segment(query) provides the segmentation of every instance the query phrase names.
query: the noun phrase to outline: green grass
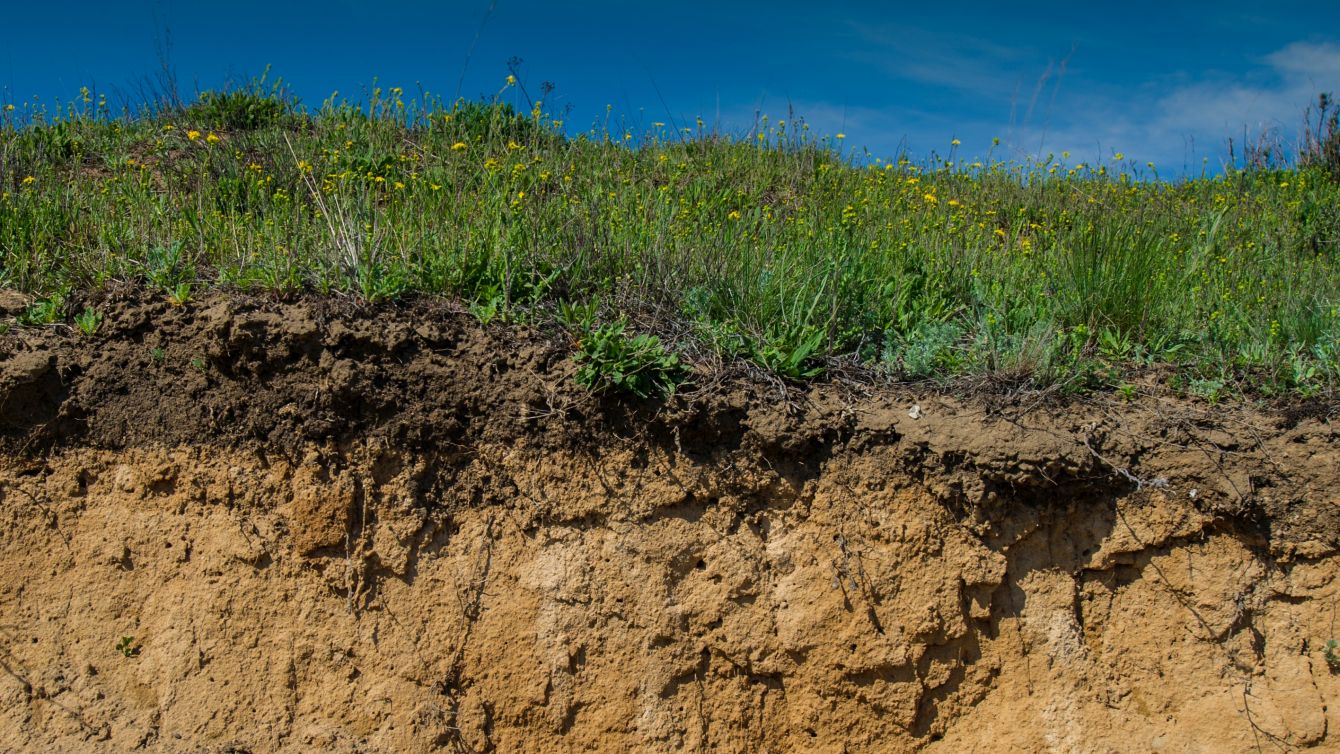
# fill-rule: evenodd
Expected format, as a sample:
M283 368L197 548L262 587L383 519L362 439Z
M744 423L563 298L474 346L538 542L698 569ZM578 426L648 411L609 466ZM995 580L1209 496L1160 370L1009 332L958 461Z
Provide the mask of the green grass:
M208 94L187 108L116 117L86 95L52 113L28 108L0 113L0 283L52 301L117 280L137 280L179 303L210 286L286 294L308 289L381 302L420 292L461 297L483 320L551 319L560 302L595 306L603 323L634 322L676 347L712 348L725 357L748 359L791 380L813 379L843 360L875 366L902 380L1002 373L1081 388L1119 385L1132 370L1171 363L1175 387L1201 393L1332 393L1340 382L1340 184L1322 167L1246 170L1179 181L1158 180L1153 167L1116 158L1108 164L1076 164L1062 154L1040 162L960 161L954 145L944 157L874 161L842 154L840 139L816 137L798 123L763 119L752 133L723 138L696 124L631 133L611 122L569 138L542 103L520 113L508 105L517 92L506 85L493 102L448 102L379 89L360 105L333 99L308 113L274 86L258 82L237 91Z

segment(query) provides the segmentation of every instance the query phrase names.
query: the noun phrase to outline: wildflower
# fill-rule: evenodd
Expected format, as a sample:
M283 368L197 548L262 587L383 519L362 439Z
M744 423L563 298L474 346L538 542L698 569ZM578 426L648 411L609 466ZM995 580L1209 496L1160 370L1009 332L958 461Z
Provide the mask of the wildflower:
M12 104L6 104L4 107L5 112L12 112L15 108L16 107Z
M931 193L927 193L922 196L924 202L931 205L936 204L938 200L935 194Z
M955 138L951 140L951 146L958 146L962 143L959 139Z
M215 134L211 132L206 137L207 143L214 144L220 142L221 138Z
M739 220L742 216L740 212L736 210L732 210L728 215L728 219L733 220Z
M439 184L433 183L430 182L430 189L435 192L441 189L443 187Z
M836 133L836 138L840 140L845 139L846 137L845 133Z
M202 134L196 130L189 130L187 133L187 137L189 140L194 141L200 138Z
M516 84L518 79L513 75L509 74L506 78L506 85L510 86Z
M298 170L303 173L311 173L313 169L313 165L305 160L299 160L297 166Z
M463 142L456 142L450 147L452 151L458 151L463 150L467 148L467 144Z
M1125 156L1123 152L1116 152L1114 155L1114 160L1119 161L1123 160Z
M395 181L394 184L394 188L397 190L402 190L407 186L403 182Z
M506 148L510 151L514 151L517 150L522 149L522 145L519 144L514 141L509 141Z
M35 177L31 175L27 175L22 181L22 185L32 185L35 181Z

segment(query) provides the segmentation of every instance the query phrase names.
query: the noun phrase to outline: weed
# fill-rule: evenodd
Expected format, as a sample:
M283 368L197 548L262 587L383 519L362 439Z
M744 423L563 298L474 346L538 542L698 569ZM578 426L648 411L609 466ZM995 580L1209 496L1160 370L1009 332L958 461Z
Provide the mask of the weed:
M167 299L170 305L174 307L180 307L186 304L190 300L192 292L192 285L188 282L179 282L167 289Z
M19 324L23 325L36 326L53 324L61 319L64 306L64 298L60 295L47 298L38 299L31 303L18 317Z
M1340 642L1334 639L1330 639L1325 643L1324 657L1329 671L1333 674L1340 673L1340 654L1337 654L1337 647L1340 647Z
M782 377L794 380L806 380L819 376L824 370L822 365L816 362L826 333L811 326L794 326L774 329L755 346L754 356L759 363Z
M190 361L191 366L198 371L205 372L208 367L207 361L201 357L193 357Z
M626 322L620 321L590 328L580 334L573 360L578 364L576 382L598 393L610 391L628 393L643 399L670 395L687 378L687 372L678 355L665 349L656 336L646 334L626 335Z
M140 654L142 647L141 643L131 636L121 636L115 646L116 651L126 658L133 658Z
M1319 94L1317 105L1307 111L1301 162L1304 167L1312 167L1329 175L1333 180L1340 181L1340 111L1333 97L1327 93Z
M153 347L150 352L151 358L155 364L160 365L164 363L166 356L165 350L160 347Z
M86 337L92 337L98 332L103 322L104 317L102 313L90 307L88 307L75 317L75 325L80 334Z
M1204 399L1211 405L1217 405L1226 395L1226 384L1222 379L1210 378L1191 379L1187 387L1190 393Z
M188 107L182 115L185 121L213 128L241 131L251 131L267 127L287 126L297 121L295 105L286 93L281 80L267 83L268 69L265 73L240 88L202 92L198 102Z

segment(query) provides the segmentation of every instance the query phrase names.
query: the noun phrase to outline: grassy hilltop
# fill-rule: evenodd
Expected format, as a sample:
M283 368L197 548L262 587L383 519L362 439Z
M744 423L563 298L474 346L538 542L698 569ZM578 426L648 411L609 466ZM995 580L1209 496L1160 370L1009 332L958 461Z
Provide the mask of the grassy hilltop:
M1234 393L1328 395L1340 384L1340 182L1321 159L1306 167L1232 170L1213 177L1160 181L1154 167L1115 155L1108 164L1074 163L1064 154L1039 162L963 161L953 143L944 157L890 162L844 159L842 135L818 138L798 122L762 118L751 133L721 138L698 124L653 124L646 133L627 133L613 123L570 138L541 102L523 113L501 103L407 99L399 88L376 90L365 104L331 100L307 112L273 86L259 82L235 91L205 94L191 105L117 117L87 95L54 113L8 109L0 114L0 283L38 296L19 325L68 321L95 336L97 311L71 311L67 297L117 280L139 281L180 305L207 285L285 295L308 290L379 302L421 293L460 297L483 320L558 322L574 331L584 381L649 394L668 389L684 375L675 350L747 359L783 377L800 381L855 362L902 380L1000 373L1080 389L1110 386L1129 393L1131 374L1156 364L1174 387L1214 399Z

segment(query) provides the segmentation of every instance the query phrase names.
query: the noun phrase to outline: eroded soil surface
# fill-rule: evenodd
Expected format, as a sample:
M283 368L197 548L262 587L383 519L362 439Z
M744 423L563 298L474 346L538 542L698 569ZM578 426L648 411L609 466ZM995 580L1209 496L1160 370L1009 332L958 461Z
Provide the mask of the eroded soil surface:
M838 751L1269 751L1335 748L1340 681L1326 661L1340 599L1340 452L1333 408L1319 403L1272 409L1197 405L1151 388L1136 401L1057 402L1038 395L953 397L925 390L825 385L804 390L709 375L666 404L591 398L573 384L568 344L540 333L485 327L439 303L365 311L318 299L286 303L217 294L181 308L126 291L98 302L108 319L93 339L59 328L10 330L0 345L0 750L37 752Z

